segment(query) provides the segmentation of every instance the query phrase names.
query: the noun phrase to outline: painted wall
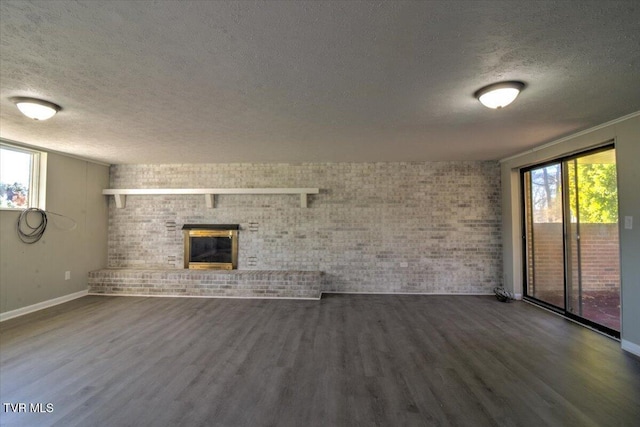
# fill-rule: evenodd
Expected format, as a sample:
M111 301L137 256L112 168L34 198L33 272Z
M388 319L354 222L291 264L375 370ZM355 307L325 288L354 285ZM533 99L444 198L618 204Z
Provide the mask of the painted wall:
M504 282L506 287L513 289L517 293L522 293L523 274L522 265L521 216L519 174L520 168L591 148L612 140L615 141L617 162L620 229L620 261L622 316L622 346L640 355L640 177L640 113L636 113L577 135L506 160L501 163L502 178ZM624 229L624 216L633 216L633 229Z
M320 187L320 194L309 196L309 209L300 209L298 195L217 195L215 209L206 209L204 196L128 196L125 209L116 209L113 199L109 203L109 240L108 263L110 267L157 268L183 268L183 237L181 228L184 223L222 223L240 224L238 268L242 270L306 270L326 272L326 290L357 292L488 293L501 283L500 169L498 162L429 162L421 163L244 164L120 165L111 167L111 188L185 188Z
M78 225L74 230L66 231L72 223L51 214L43 239L32 245L21 243L15 230L20 211L0 210L0 314L63 296L86 290L88 271L106 267L107 254L107 202L100 192L108 186L108 167L49 152L47 164L46 210L73 218ZM70 280L65 280L65 271L71 271Z

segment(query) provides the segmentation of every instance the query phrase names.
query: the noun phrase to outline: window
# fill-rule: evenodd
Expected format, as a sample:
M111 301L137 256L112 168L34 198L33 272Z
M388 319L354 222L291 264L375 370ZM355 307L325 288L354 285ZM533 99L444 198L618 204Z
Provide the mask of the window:
M36 207L44 209L44 178L44 167L46 163L46 153L4 143L0 143L0 209L25 209L31 207Z

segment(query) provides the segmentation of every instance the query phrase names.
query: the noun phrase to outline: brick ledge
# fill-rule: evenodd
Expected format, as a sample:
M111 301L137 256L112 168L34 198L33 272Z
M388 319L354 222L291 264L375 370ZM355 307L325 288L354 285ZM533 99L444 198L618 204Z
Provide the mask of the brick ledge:
M88 279L88 293L93 294L155 296L237 297L254 298L286 298L319 299L323 288L324 272L318 271L243 270L136 269L126 268L110 268L90 272Z

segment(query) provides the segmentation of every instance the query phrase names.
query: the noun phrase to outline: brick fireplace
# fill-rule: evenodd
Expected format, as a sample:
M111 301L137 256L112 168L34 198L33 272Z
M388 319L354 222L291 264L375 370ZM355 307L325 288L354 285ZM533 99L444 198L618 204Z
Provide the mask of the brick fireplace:
M223 194L215 197L215 204L208 205L201 194L128 195L125 207L120 210L109 196L108 267L112 269L135 269L168 271L173 275L227 277L230 286L238 288L252 272L325 271L326 291L350 292L463 293L491 293L493 288L502 283L502 271L500 167L497 162L411 162L403 163L213 164L139 165L112 165L109 187L114 188L242 188L318 187L322 191L311 196L307 208L301 208L298 198L276 194ZM183 224L223 224L240 223L237 270L185 270Z

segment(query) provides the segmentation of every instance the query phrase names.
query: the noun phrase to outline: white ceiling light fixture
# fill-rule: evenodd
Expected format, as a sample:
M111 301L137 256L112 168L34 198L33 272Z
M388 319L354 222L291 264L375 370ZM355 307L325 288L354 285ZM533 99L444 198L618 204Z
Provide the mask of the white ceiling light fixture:
M526 85L520 81L508 81L506 82L496 83L484 87L475 92L474 96L484 105L489 108L496 109L504 108L513 102Z
M29 97L11 97L10 99L25 116L38 121L46 120L52 117L62 109L60 106L51 102Z

